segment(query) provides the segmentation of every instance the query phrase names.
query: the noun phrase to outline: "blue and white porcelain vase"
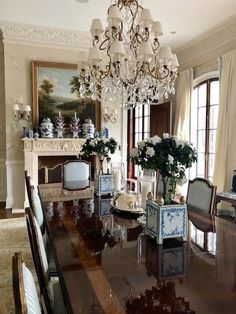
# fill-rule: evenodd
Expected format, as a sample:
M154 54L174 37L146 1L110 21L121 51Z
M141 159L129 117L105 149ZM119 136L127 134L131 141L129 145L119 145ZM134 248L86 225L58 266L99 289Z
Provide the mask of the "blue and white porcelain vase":
M86 138L93 138L94 136L94 134L95 130L94 125L91 119L86 119L85 122L82 127L83 131L83 137Z
M45 118L40 125L41 137L44 138L53 138L53 128L54 130L53 124L50 119L51 118Z

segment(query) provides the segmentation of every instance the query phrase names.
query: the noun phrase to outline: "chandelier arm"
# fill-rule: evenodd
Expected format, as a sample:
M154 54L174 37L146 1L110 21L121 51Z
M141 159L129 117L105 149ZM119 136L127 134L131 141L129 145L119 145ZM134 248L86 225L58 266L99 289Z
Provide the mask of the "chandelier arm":
M107 15L108 17L109 9L110 11L111 7L115 7L116 6L115 2L114 4L112 4L108 7L107 11Z
M99 47L99 50L103 51L103 50L107 49L110 45L110 39L106 39L99 45L98 49ZM105 45L108 41L108 46L105 46Z
M131 39L130 43L130 47L131 51L134 51L135 55L136 58L137 56L137 54L136 43L140 43L139 44L143 41L143 39L139 32L140 31L140 27L138 24L136 27L136 30L133 37Z
M135 34L134 38L137 38L138 43L140 44L142 42L146 42L148 40L149 36L149 31L146 31L146 32L145 36L142 36L139 32L138 30Z
M166 65L164 65L164 69L166 73L164 76L159 76L154 74L154 72L157 72L157 68L155 66L154 69L151 69L149 63L148 65L148 74L153 78L157 80L163 81L164 80L169 76L170 72L170 71Z
M122 0L118 0L117 5L117 7L121 10L122 10L124 6L124 2Z
M92 42L92 43L94 47L98 45L96 44L99 44L99 37L98 36L94 36L94 38Z
M110 58L109 63L110 64L106 65L106 71L104 71L101 69L99 70L100 76L99 80L102 80L108 77L109 74L113 79L113 75L111 71L111 60Z
M149 29L146 27L145 28L145 35L144 33L143 41L145 41L145 42L149 39L150 35Z
M158 39L159 38L154 38L153 46L153 50L155 54L160 47L160 43Z
M132 80L128 80L128 79L124 81L122 80L120 81L124 84L125 82L125 84L130 85L134 85L136 83L138 75L139 75L139 73L143 71L144 63L142 63L141 67L137 69L137 70L135 74L133 79Z
M149 38L150 34L148 29L146 27L145 29L145 33L143 37L140 33L140 25L137 25L136 28L135 33L133 37L132 39L131 37L130 48L130 49L135 51L135 54L137 58L136 44L135 46L136 42L140 44L143 42L146 42ZM157 48L158 49L159 45Z
M135 12L133 12L130 3L129 5L129 9L131 13L132 17L132 23L130 28L130 32L134 32L134 23L136 19L138 12L139 8L141 8L138 3L137 0L134 1L135 7Z
M124 28L123 21L121 21L120 30L118 33L118 36L119 34L118 40L122 41L122 36Z

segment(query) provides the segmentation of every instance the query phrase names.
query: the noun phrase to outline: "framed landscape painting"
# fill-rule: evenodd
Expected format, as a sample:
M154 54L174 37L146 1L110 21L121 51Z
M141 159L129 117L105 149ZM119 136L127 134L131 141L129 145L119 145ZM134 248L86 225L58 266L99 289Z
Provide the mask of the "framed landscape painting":
M79 88L79 84L77 78L77 65L75 64L62 63L39 61L32 61L32 77L33 111L33 126L39 126L44 118L50 118L53 123L60 112L65 119L65 127L69 128L71 118L75 115L75 111L80 120L81 125L88 118L92 119L96 129L100 129L100 115L101 113L100 102L91 100L90 98L81 99L78 92Z

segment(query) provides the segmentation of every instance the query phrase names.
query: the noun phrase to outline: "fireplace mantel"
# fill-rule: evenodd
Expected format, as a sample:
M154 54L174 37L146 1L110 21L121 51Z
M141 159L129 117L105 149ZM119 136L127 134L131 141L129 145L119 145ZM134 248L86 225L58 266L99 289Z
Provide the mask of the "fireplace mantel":
M38 156L69 156L78 155L80 151L82 146L86 140L81 138L76 139L72 138L53 138L49 139L45 138L32 139L28 138L23 138L22 140L24 144L24 169L27 170L31 178L32 184L36 186L38 185Z

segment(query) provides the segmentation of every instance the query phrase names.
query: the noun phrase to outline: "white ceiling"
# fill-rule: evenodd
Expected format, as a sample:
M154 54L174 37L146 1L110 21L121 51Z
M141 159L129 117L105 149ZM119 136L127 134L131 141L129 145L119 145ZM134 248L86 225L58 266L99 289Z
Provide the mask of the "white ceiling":
M144 0L139 1L145 7L151 9L153 19L162 21L164 33L160 40L162 45L169 45L173 48L179 47L236 14L236 0ZM112 0L90 0L86 3L80 3L75 0L0 0L0 21L7 21L21 23L41 25L67 29L85 31L89 31L92 18L99 17L104 21L103 25L105 26L107 8ZM176 34L171 34L172 31L176 31Z

